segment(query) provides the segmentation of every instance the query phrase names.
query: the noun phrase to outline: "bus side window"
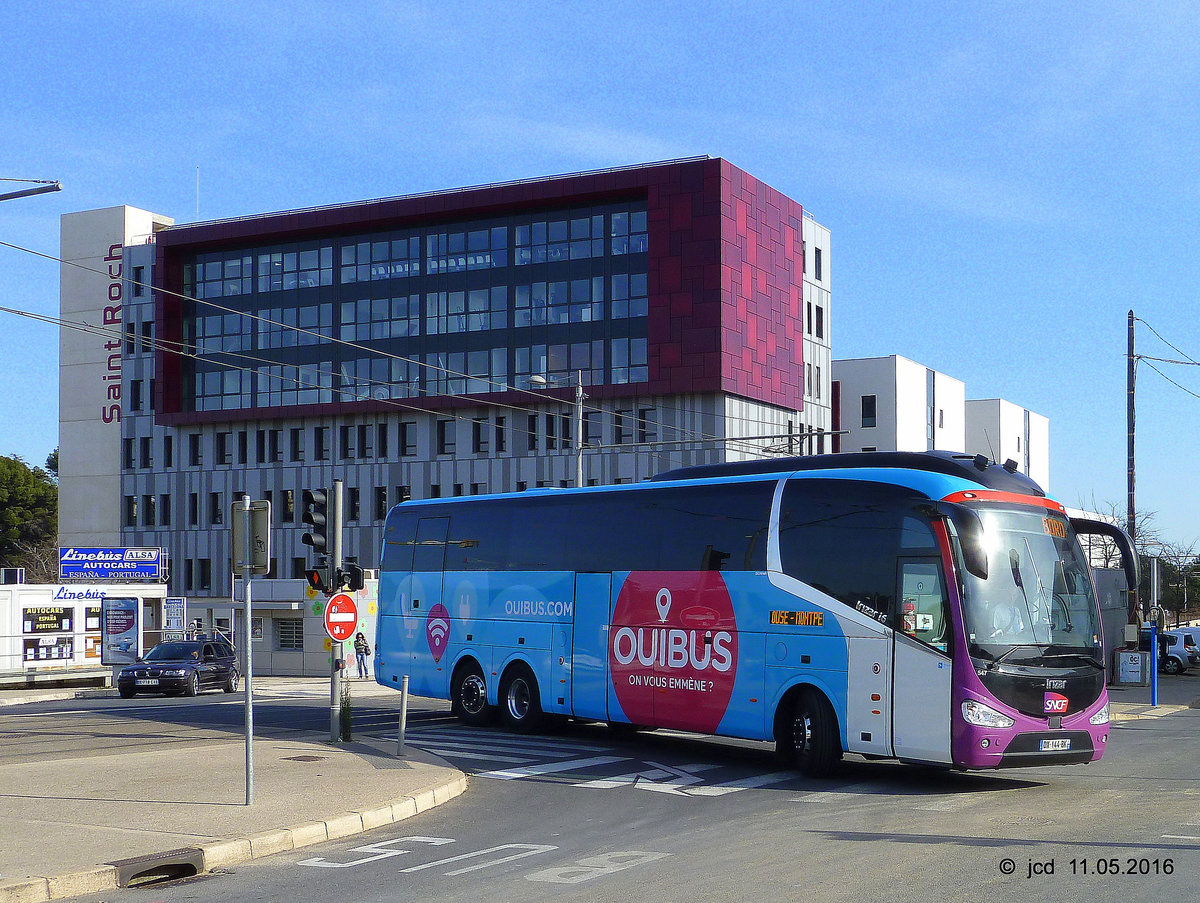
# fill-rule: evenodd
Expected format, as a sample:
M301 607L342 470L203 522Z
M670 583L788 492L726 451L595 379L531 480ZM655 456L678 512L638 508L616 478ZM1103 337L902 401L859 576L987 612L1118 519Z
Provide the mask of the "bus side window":
M436 517L434 518L422 518L418 521L416 535L416 545L413 556L413 572L442 571L444 566L446 542L449 523L449 517Z
M416 523L416 518L409 516L403 516L394 511L389 517L385 530L382 567L385 572L406 573L412 571Z

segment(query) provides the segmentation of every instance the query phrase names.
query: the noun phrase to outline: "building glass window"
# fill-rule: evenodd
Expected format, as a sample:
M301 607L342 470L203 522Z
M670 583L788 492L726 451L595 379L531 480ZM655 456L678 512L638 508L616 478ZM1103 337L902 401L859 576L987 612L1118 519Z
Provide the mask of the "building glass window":
M648 312L648 218L644 202L625 201L404 229L383 229L363 235L192 254L180 260L184 293L203 299L220 297L231 312L200 305L183 320L183 340L196 350L185 375L184 405L195 412L324 404L346 401L485 393L537 373L551 379L582 369L587 385L646 382L645 325ZM367 345L370 350L353 359L334 339ZM243 355L270 352L270 359L243 371ZM490 338L464 348L463 333ZM568 334L554 328L564 325L581 327ZM518 339L513 327L533 327Z
M437 424L437 454L442 455L455 455L456 443L456 422L451 419L438 419Z
M877 395L863 395L861 398L861 407L860 411L862 428L872 428L877 426Z

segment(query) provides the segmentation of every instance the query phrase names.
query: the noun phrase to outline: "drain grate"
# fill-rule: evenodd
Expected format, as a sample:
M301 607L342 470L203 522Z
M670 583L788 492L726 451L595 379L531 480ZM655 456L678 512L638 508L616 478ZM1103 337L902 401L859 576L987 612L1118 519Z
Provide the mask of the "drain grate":
M282 757L286 760L302 762L311 762L322 761L328 758L324 756L310 755L296 755L298 756Z
M181 848L151 855L110 862L117 870L117 884L121 887L138 887L167 882L194 876L203 870L203 852L197 848Z

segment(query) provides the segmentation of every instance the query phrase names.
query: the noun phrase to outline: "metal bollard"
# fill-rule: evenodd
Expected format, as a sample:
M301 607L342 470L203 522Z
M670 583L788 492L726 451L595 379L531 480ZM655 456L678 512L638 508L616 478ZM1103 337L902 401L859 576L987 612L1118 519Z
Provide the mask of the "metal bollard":
M408 697L409 677L406 675L402 677L401 686L401 709L398 723L397 744L396 756L402 756L405 748L405 738L408 703Z

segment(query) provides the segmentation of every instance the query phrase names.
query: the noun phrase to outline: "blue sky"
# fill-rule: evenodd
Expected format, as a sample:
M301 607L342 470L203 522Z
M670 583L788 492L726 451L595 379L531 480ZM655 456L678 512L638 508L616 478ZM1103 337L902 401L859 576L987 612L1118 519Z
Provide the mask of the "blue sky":
M1130 308L1186 354L1200 359L1192 299L1198 279L1200 19L1186 4L624 3L155 3L46 5L18 0L5 5L5 63L0 72L0 176L62 180L62 193L0 203L0 240L56 254L60 213L126 203L189 222L198 213L208 219L703 154L721 156L801 202L831 231L834 357L900 354L965 381L969 398L1005 397L1051 418L1051 491L1067 503L1125 504L1125 315ZM1165 541L1186 545L1200 537L1200 489L1184 468L1200 441L1200 368L1158 364L1179 389L1142 364L1138 384L1138 507L1154 511ZM1 451L40 464L57 442L57 336L55 328L0 314L0 354L8 365L0 383ZM58 265L0 247L0 305L57 314ZM1139 323L1138 352L1178 358Z

